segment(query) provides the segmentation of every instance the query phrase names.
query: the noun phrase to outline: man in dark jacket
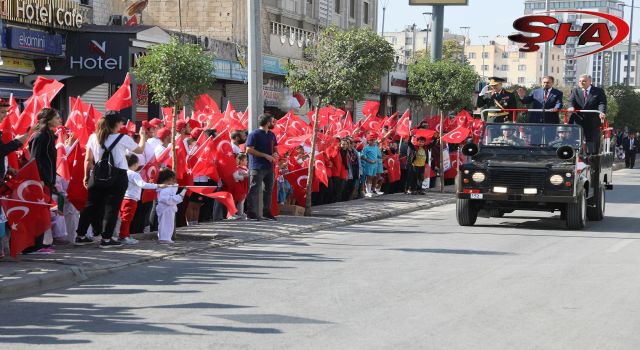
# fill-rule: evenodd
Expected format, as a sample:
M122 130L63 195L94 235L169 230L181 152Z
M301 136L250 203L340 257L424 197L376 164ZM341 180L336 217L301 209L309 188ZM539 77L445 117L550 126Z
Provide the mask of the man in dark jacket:
M635 137L635 132L629 132L628 136L623 140L622 144L625 154L625 164L626 168L633 169L635 165L635 161L636 155L638 148L638 141Z
M528 123L542 123L559 124L560 120L558 110L562 109L563 94L560 90L553 88L554 82L554 78L551 76L546 76L542 78L542 87L535 89L528 95L526 95L526 90L520 87L517 92L520 99L523 104L532 104L531 109L542 109L546 112L528 112Z
M600 145L600 127L606 117L607 99L603 89L593 86L591 76L587 75L581 75L579 79L579 88L572 90L569 103L571 110L598 110L600 113L582 113L578 112L572 114L569 123L581 125L583 129L589 153L598 153Z

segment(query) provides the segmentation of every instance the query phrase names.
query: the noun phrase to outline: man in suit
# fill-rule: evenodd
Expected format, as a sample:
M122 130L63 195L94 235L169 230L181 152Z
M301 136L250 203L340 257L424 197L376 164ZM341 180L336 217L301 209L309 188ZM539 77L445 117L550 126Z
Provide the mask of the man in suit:
M634 132L629 132L629 135L623 140L622 144L625 154L625 164L626 168L634 169L636 155L638 148L638 142L636 138Z
M553 76L546 76L542 78L542 87L535 89L527 96L525 88L520 88L517 90L520 101L524 104L528 104L532 103L532 109L544 109L544 112L528 112L528 123L540 123L559 124L560 120L558 110L562 109L563 94L560 90L553 88L555 82Z
M582 113L578 112L572 114L569 123L581 125L583 129L589 153L598 153L600 146L600 127L606 117L607 99L603 89L593 86L591 76L585 74L580 76L578 83L579 87L572 90L569 102L570 106L569 110L598 110L600 114L592 113Z
M503 88L503 83L507 81L503 78L495 77L489 77L489 84L483 88L478 97L477 102L477 107L484 109L517 109L516 98L514 93ZM510 119L512 112L488 112L487 122L492 123L502 123Z

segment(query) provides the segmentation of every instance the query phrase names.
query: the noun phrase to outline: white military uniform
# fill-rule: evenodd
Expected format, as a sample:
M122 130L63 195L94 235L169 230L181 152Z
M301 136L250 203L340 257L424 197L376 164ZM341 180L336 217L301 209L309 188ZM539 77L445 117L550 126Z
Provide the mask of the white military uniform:
M168 187L158 191L158 196L156 210L158 217L158 237L160 241L171 241L175 226L175 215L178 210L177 205L183 201L183 195L177 193L176 195L177 187Z

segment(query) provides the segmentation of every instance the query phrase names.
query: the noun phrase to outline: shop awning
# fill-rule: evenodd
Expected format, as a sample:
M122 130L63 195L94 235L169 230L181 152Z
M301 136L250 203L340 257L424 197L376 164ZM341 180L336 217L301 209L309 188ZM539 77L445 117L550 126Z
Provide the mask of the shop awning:
M22 84L6 83L0 83L0 98L5 99L9 98L12 93L16 99L28 99L32 94L32 88L28 86Z

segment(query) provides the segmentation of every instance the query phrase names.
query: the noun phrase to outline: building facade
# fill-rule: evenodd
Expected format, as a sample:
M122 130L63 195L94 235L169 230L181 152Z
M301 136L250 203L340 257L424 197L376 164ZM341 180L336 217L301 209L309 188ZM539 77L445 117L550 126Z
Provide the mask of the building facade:
M627 72L630 63L630 77L629 85L637 88L640 87L640 76L638 69L640 62L640 45L637 43L632 43L631 58L629 63L628 57L628 42L623 42L608 50L576 59L577 70L581 74L588 74L592 76L594 85L603 87L607 87L616 84L627 84ZM581 47L576 51L578 54L592 52L598 48L595 46Z
M566 1L550 0L550 10L583 10L610 14L624 19L624 1L618 0L582 1L584 0L570 1ZM564 81L565 85L572 86L577 83L577 76L583 73L578 71L577 62L573 57L575 57L578 49L578 38L572 36L564 47L565 55L567 59L565 67ZM583 23L587 22L592 23L595 21L601 22L605 20L594 18L596 17L572 13L554 13L553 16L565 23L573 23L572 30L580 30ZM546 13L546 0L525 0L525 4L524 14L526 15ZM615 27L611 27L612 33L615 36Z
M533 52L531 53L519 52L519 46L509 40L505 37L499 37L489 41L486 45L470 45L465 47L465 55L471 65L480 76L486 81L486 78L495 76L505 78L510 85L520 85L528 87L538 86L543 75L543 56L542 52ZM565 72L565 58L563 49L556 47L551 47L550 51L549 70L548 74L554 77L557 85L563 85L563 80Z
M383 33L384 38L393 46L396 55L399 59L398 62L402 64L407 64L414 56L415 52L428 51L429 43L431 32L429 29L418 28L414 23L414 25L408 26L402 31L398 32L387 32ZM445 40L454 40L462 44L465 40L465 36L451 33L449 29L445 28L443 38Z

